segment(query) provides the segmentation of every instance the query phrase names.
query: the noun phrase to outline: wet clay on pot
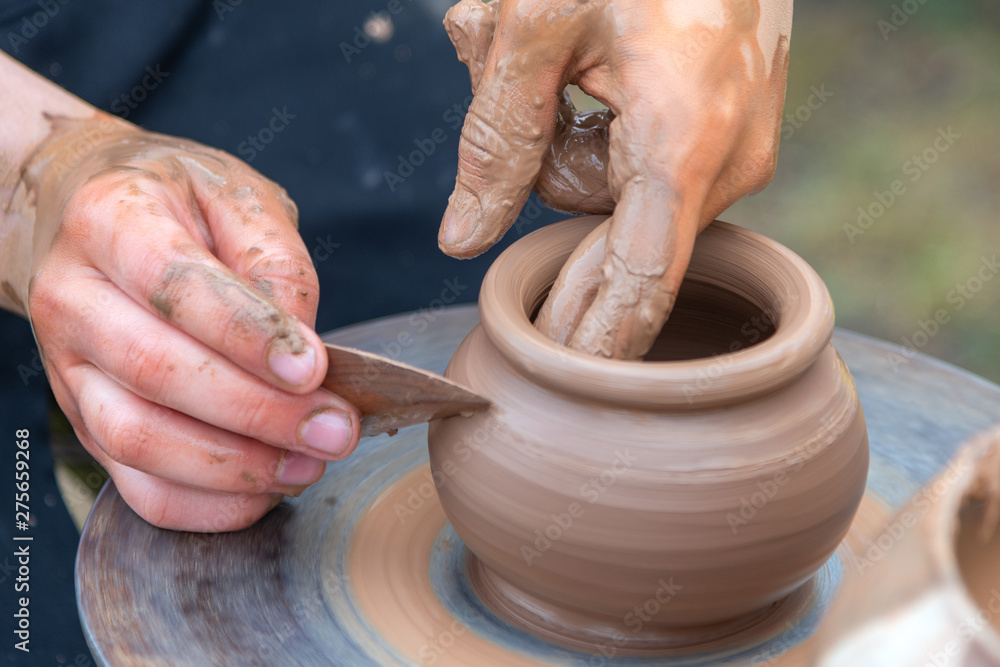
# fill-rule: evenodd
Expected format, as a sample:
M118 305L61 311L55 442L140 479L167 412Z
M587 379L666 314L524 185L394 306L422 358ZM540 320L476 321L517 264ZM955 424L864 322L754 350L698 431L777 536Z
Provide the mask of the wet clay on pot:
M700 236L675 309L647 361L620 361L590 356L563 347L534 328L531 321L569 254L602 219L594 216L549 226L515 243L495 263L484 281L479 302L482 322L458 348L445 375L493 401L490 411L430 425L430 458L445 514L472 553L469 575L482 599L505 619L551 641L589 649L613 641L618 655L675 652L702 648L748 632L777 612L831 555L847 531L865 490L869 448L863 416L850 374L829 342L833 326L832 302L822 281L803 260L773 241L726 223L714 223Z

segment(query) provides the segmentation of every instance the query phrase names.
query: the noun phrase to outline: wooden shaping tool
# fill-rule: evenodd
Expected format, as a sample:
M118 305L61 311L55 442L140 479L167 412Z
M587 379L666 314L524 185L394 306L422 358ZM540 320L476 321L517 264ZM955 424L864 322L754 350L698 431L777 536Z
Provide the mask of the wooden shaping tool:
M490 401L443 377L422 369L372 353L326 343L329 364L327 374L321 386L353 404L361 414L361 436L365 437L386 433L393 435L401 428L461 414L470 414L489 407Z

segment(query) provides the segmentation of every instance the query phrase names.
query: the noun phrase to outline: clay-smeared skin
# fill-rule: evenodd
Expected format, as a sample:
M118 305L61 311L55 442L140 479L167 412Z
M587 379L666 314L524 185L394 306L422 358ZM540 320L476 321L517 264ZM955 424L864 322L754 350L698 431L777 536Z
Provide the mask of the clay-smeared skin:
M597 110L581 112L575 109L565 90L560 97L559 111L552 146L546 154L534 188L543 202L551 208L569 213L610 213L614 208L614 202L608 189L607 170L608 161L610 112Z
M889 663L896 667L923 667L929 664L946 664L958 667L977 667L1000 664L1000 537L995 528L1000 498L1000 427L994 427L967 442L948 466L881 527L878 539L857 554L864 560L863 576L856 569L847 569L844 584L816 636L810 663L822 667L880 667ZM879 558L871 558L873 544L883 549ZM892 535L891 547L886 548L886 535Z
M444 21L463 62L469 63L475 95L459 146L459 173L438 238L443 251L460 258L480 254L501 237L517 216L532 187L555 209L593 213L614 213L600 275L600 287L591 298L593 278L578 269L552 295L572 311L554 314L556 322L572 324L572 330L546 332L565 339L570 347L604 357L635 359L645 354L669 314L697 233L740 197L761 189L770 181L776 163L791 24L791 0L734 0L651 2L640 0L543 1L539 0L461 0ZM610 107L608 113L575 114L559 94L571 82ZM559 299L563 290L581 293Z
M29 315L53 391L85 446L111 474L124 498L142 517L161 527L205 531L238 530L257 520L286 494L296 495L322 475L323 461L343 457L356 445L358 417L352 405L317 388L326 372L326 354L312 327L318 298L317 277L296 229L297 211L284 190L229 154L190 141L146 132L114 117L94 112L76 117L48 116L50 132L23 161L14 181L3 182L6 200L0 227L0 253L16 260L0 266L4 306ZM310 448L301 432L308 419L329 408L353 418L354 438L337 456ZM281 354L301 355L317 349L311 377L298 384L279 378L268 361ZM278 481L286 463L297 459L306 466L293 483Z
M598 226L581 241L564 265L534 322L536 328L560 344L567 345L578 327L587 307L595 298L601 285L601 270L605 254L605 247L610 219Z
M672 337L671 324L680 332L667 348L695 353L721 330L734 331L733 341L721 340L721 356L705 355L683 361L641 362L604 359L564 349L540 333L528 319L563 263L588 232L601 229L601 219L590 218L551 225L514 244L495 262L481 287L481 322L454 354L446 375L493 401L488 413L431 424L429 434L431 467L440 472L449 460L460 461L437 490L447 516L464 543L494 575L544 610L541 619L526 619L524 603L510 603L515 623L575 645L600 644L616 629L630 639L620 651L677 648L727 634L726 624L757 612L797 588L828 559L849 528L866 486L868 454L864 417L850 375L829 342L834 320L829 294L814 271L786 248L740 228L717 223L700 236L682 293L696 298L678 311L661 335ZM631 609L653 596L660 578L683 587L636 633L623 626ZM738 337L747 302L777 322L755 345ZM782 483L759 513L734 529L730 517L739 517L742 499L762 490L777 474ZM575 503L582 509L546 548L537 546L538 534ZM604 474L601 490L583 491ZM475 452L463 456L467 443L476 443Z

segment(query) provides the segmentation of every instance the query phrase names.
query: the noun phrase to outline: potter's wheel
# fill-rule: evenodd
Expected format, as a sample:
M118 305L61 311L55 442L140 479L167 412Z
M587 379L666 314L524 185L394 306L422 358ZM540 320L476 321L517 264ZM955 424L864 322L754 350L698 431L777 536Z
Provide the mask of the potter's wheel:
M697 665L802 664L801 651L836 591L842 572L882 553L873 541L888 517L948 462L964 438L990 425L1000 413L1000 388L947 365L862 336L839 332L833 341L853 373L868 422L872 455L868 491L848 538L805 590L728 646L679 657L631 658L593 656L549 645L506 625L481 604L469 586L466 550L445 521L426 467L426 426L364 441L348 461L330 465L326 477L299 498L285 502L252 528L234 534L202 535L162 531L145 523L127 507L111 483L101 492L83 533L77 563L77 590L82 621L96 658L104 664L347 665ZM347 328L327 337L331 341L378 352L439 372L477 319L475 307L462 307L413 319L405 315ZM405 332L413 343L401 349L394 341Z

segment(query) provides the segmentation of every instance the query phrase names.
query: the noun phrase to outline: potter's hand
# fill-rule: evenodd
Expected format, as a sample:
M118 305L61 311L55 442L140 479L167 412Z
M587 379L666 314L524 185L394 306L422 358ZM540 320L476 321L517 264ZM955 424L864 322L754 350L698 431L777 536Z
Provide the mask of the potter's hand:
M90 119L52 119L53 132L27 161L11 201L23 224L33 219L33 242L23 248L31 257L29 274L4 275L11 299L27 308L55 396L86 447L109 472L126 502L145 519L161 527L211 532L243 528L260 518L285 494L296 494L322 476L326 461L343 457L357 444L359 419L352 405L318 388L327 368L326 354L312 327L318 302L317 277L296 227L296 209L283 190L234 157L189 141L149 133L111 117L96 115Z
M461 59L469 65L475 97L463 128L457 183L442 224L438 242L446 253L463 258L479 254L496 242L514 221L533 186L553 209L583 212L614 212L611 220L583 244L593 252L578 252L565 267L537 323L543 331L576 349L608 357L638 358L647 352L672 307L698 232L740 197L765 187L775 168L786 74L792 0L752 0L594 0L584 3L573 0L461 0L444 21ZM576 113L562 90L571 82L607 105L610 112Z

